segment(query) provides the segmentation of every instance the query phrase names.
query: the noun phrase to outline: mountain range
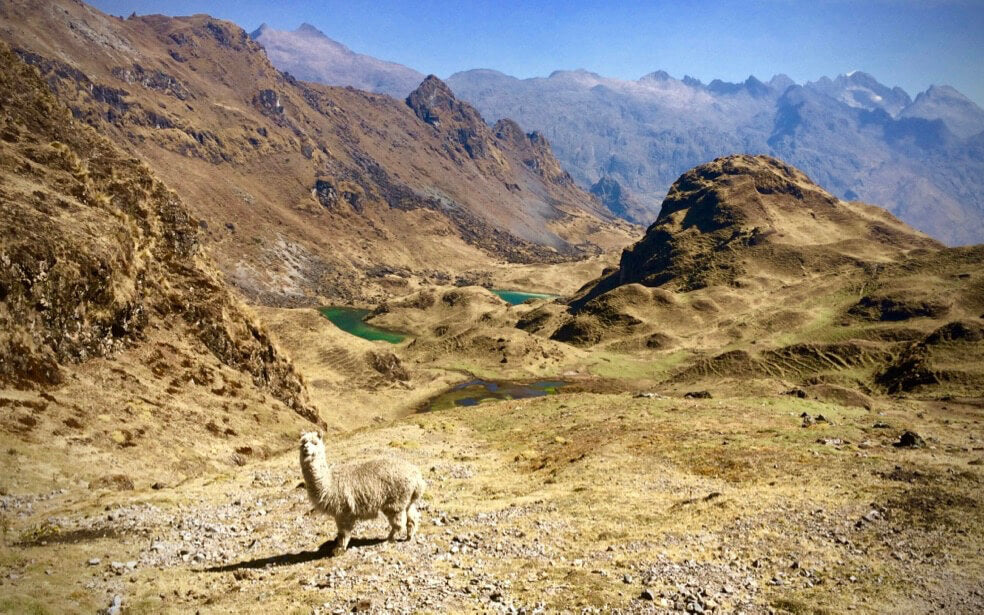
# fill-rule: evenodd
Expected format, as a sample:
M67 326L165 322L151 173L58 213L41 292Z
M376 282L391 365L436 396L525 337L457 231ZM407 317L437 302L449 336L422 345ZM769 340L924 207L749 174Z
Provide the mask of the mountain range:
M147 163L180 195L200 224L219 268L246 298L263 304L302 305L384 298L395 286L423 279L450 280L470 269L485 269L499 262L546 262L578 258L625 244L633 231L575 183L561 167L544 137L507 119L491 127L438 78L425 79L407 100L300 81L275 69L259 46L239 26L203 15L175 18L156 15L119 19L77 2L6 2L0 16L0 34L23 60L37 68L50 88L72 111L73 115Z
M559 160L581 187L592 189L616 214L643 225L652 222L671 183L685 170L719 156L737 153L774 155L792 163L840 198L880 203L908 223L951 245L984 241L984 110L950 86L934 86L912 98L903 89L886 87L869 74L857 71L800 85L783 74L764 82L752 76L740 84L714 80L706 84L688 75L679 80L660 70L634 80L609 78L585 70L557 71L545 78L519 79L493 70L479 69L452 74L446 81L459 97L473 104L488 121L505 116L541 133L551 142ZM354 85L398 97L405 97L416 71L397 64L383 63L352 52L306 25L292 33L263 27L255 39L267 48L274 66L325 83Z

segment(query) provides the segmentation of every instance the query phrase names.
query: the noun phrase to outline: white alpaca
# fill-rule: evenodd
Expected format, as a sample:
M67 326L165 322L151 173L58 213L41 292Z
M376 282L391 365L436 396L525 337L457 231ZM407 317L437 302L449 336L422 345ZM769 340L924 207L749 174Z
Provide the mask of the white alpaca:
M417 467L403 460L383 457L351 463L329 466L326 461L325 446L319 433L309 432L301 435L300 462L308 495L315 508L333 517L339 530L332 553L337 556L345 551L356 523L361 520L371 520L381 512L388 518L391 529L388 539L394 541L398 532L406 532L407 541L415 536L420 517L416 504L422 495L426 485Z

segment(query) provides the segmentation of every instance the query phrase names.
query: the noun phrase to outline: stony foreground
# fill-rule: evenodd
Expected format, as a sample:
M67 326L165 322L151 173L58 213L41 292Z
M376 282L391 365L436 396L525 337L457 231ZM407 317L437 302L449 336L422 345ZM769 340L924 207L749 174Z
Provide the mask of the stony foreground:
M124 491L67 488L2 496L4 547L0 561L0 612L237 612L261 606L271 612L697 612L973 612L984 608L982 557L980 408L898 401L870 411L790 398L692 400L580 393L413 416L398 423L362 431L329 445L329 454L345 460L387 448L420 464L429 483L421 534L415 543L386 543L384 521L361 525L347 554L330 558L333 521L310 514L293 449L268 460L179 484ZM895 446L905 428L919 432L915 448ZM5 452L4 473L25 459L13 448Z

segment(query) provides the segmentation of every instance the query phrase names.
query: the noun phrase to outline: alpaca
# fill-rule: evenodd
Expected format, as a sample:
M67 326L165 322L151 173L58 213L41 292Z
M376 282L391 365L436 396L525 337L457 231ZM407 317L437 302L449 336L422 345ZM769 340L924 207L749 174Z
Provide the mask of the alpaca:
M345 551L356 523L361 520L372 520L382 511L391 525L388 540L394 541L398 533L405 531L407 540L412 540L416 533L420 517L417 507L426 485L417 467L403 460L383 457L331 466L327 465L324 442L317 432L302 433L300 444L300 462L308 497L316 509L334 518L339 532L331 553L338 555Z

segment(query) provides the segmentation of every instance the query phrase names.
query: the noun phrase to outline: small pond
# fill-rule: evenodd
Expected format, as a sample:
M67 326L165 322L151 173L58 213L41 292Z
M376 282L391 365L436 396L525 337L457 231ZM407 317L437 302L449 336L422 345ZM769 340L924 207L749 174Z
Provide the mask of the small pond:
M530 299L556 299L558 295L538 293L532 293L520 291L499 289L491 289L491 292L495 294L508 303L512 305L518 305Z
M430 400L421 411L425 412L450 408L475 406L484 402L537 397L555 394L562 387L566 386L569 382L557 380L545 380L526 383L507 381L492 381L476 378L456 385L447 391Z
M319 309L319 312L339 328L351 334L368 340L375 341L379 340L395 344L402 342L406 337L405 335L376 327L365 322L364 318L369 314L369 310L363 309L339 306L330 306Z

